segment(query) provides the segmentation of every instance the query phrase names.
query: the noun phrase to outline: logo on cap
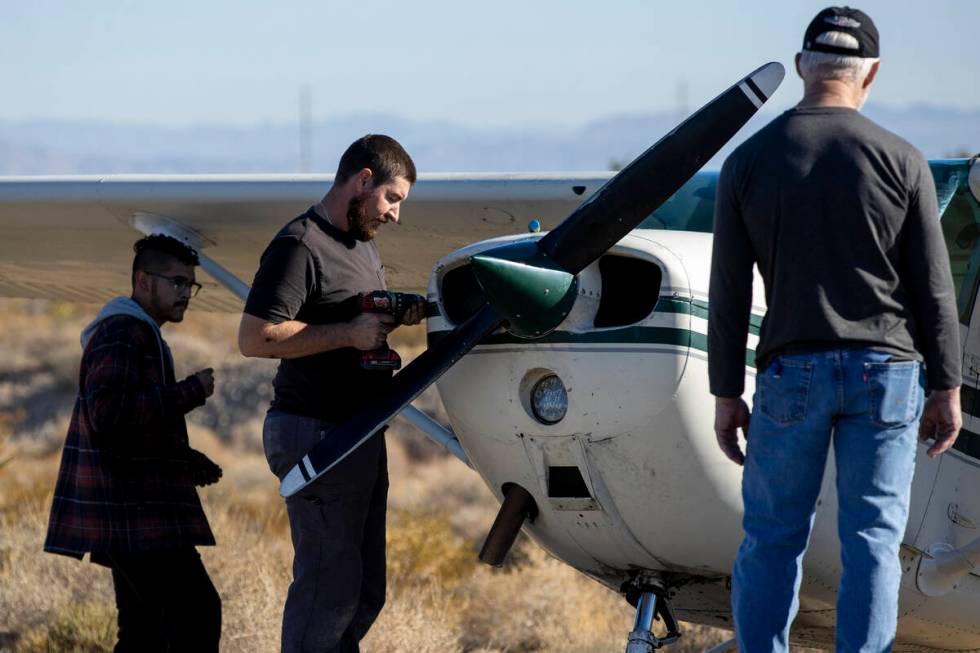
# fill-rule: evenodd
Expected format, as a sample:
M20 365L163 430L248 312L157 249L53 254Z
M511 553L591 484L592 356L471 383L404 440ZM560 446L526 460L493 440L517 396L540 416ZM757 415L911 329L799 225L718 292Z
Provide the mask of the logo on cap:
M879 34L871 18L862 11L848 7L828 7L816 15L806 29L803 41L805 50L865 58L877 58L879 54Z
M849 17L843 16L833 15L824 17L824 21L835 26L842 27L858 28L862 25L860 22Z

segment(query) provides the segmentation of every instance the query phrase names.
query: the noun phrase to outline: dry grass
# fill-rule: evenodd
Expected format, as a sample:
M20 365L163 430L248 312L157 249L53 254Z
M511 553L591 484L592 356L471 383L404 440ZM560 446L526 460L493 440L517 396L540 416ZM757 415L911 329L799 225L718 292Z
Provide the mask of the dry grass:
M478 564L475 556L498 506L477 475L404 426L395 426L388 435L391 482L388 537L389 589L386 609L362 646L363 651L510 653L529 651L573 653L623 651L633 612L622 598L552 558L527 539L520 538L506 569L492 569ZM0 653L110 651L114 640L114 604L110 576L103 567L41 553L51 491L77 374L78 332L96 310L30 302L2 301L4 336L0 349L0 461L16 455L14 462L0 467ZM209 454L226 469L222 482L201 492L219 547L202 549L203 559L223 599L222 652L278 651L281 608L290 574L291 550L284 508L260 450L259 432L264 403L249 399L247 384L267 383L270 370L241 361L234 349L235 317L190 313L185 323L167 333L183 373L212 364L217 370L217 402L232 422L191 420L191 443ZM681 642L667 650L678 653L701 650L727 639L728 633L689 625ZM421 348L418 332L395 344L406 359ZM424 400L438 413L438 398L430 393Z

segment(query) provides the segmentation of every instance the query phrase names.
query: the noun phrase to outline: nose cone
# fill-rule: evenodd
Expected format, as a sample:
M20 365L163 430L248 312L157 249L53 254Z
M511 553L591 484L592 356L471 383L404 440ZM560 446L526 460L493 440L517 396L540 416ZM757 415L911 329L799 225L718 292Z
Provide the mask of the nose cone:
M491 304L505 316L509 324L508 330L515 335L527 338L541 337L555 329L568 314L575 299L578 282L575 276L561 269L543 254L534 242L524 242L504 246L472 256L472 269L479 283Z

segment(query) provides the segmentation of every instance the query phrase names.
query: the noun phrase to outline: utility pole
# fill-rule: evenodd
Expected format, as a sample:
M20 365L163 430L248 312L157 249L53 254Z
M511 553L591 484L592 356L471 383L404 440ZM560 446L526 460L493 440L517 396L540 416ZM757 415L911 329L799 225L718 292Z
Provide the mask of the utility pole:
M690 112L689 105L689 86L686 79L680 79L677 84L676 93L678 117L678 122L682 121L688 117Z
M299 96L299 172L304 173L312 172L312 91L310 85L305 84L300 87Z

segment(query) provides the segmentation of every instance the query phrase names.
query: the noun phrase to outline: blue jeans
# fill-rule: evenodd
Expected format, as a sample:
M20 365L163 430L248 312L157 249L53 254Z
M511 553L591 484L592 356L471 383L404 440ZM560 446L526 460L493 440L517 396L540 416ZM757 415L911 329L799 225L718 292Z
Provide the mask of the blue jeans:
M838 530L841 543L843 572L837 595L836 650L851 652L889 651L895 636L900 575L899 549L906 525L916 449L917 426L923 403L922 365L915 361L891 361L892 356L864 348L777 357L757 377L743 476L744 538L733 569L732 600L739 650L745 653L788 651L789 627L798 610L803 557L811 530L829 448L834 443L839 503Z

